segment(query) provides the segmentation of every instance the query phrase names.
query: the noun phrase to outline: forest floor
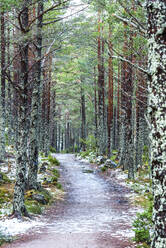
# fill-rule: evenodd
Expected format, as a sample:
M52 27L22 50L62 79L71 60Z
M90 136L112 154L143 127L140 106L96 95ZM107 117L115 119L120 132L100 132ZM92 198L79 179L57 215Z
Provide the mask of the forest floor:
M74 155L66 154L57 154L56 158L60 161L61 165L60 170L61 176L60 180L66 193L65 194L64 201L58 201L40 217L43 226L34 227L27 231L27 233L19 236L19 239L15 241L11 244L7 244L2 247L7 248L59 248L132 248L137 246L130 240L134 235L132 228L132 222L135 217L138 208L131 204L130 200L131 196L131 190L125 186L124 177L117 177L117 175L113 170L111 174L106 173L102 174L95 165L91 165L87 162L76 159Z

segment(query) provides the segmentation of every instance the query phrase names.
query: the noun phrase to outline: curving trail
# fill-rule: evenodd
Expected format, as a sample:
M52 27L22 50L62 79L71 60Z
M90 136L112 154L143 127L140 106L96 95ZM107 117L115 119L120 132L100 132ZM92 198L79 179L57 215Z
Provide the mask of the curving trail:
M43 218L43 221L47 220L45 227L36 230L32 230L26 235L22 236L22 239L12 244L5 246L5 248L84 248L124 248L135 247L130 243L131 229L132 209L125 197L127 190L126 188L118 184L113 180L109 183L96 172L92 173L84 173L88 169L90 169L90 164L75 160L74 155L67 154L58 154L56 156L61 163L61 169L62 179L66 193L66 198L64 202L56 203L47 213Z

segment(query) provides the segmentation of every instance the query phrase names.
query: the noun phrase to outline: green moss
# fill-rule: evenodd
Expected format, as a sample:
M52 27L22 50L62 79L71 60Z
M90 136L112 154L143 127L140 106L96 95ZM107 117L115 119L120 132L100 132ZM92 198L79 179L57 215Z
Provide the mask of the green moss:
M55 181L57 183L58 182L58 178L56 177L52 177L51 181L54 185Z
M43 191L38 191L38 193L43 195L44 196L47 203L51 203L50 202L52 198L51 194L45 189L41 190Z
M104 167L101 167L101 171L104 172L108 169L106 166L102 166Z
M0 188L0 204L2 204L8 202L12 199L12 195L11 194L8 190L4 188Z
M60 183L56 183L56 188L58 189L62 189L62 185Z
M93 173L94 171L89 169L85 169L84 168L83 173Z
M42 214L42 205L37 202L38 201L31 200L27 200L25 201L25 205L27 209L27 210L29 213L38 214Z
M1 182L0 183L1 185L7 183L11 183L12 182L5 173L1 172L0 173L1 174L3 178Z
M60 176L60 175L59 171L55 168L51 170L51 171L55 177L59 178Z
M34 203L33 196L34 195L36 194L43 195L45 200L48 205L50 201L51 201L52 197L50 193L45 189L44 188L40 191L34 190L27 191L25 195L25 199L29 201L33 201ZM35 202L39 203L36 201L35 201Z
M51 156L50 154L48 157L48 161L52 164L58 166L60 165L60 163L56 158Z
M113 155L113 157L112 155L110 159L115 162L117 157L117 155Z

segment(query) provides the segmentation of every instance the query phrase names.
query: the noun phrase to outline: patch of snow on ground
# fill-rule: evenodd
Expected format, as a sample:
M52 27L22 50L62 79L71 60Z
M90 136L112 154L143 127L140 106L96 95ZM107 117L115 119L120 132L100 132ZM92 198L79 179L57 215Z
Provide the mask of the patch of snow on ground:
M45 225L46 224L42 221L44 220L31 220L21 221L15 218L11 219L6 219L0 220L0 232L6 235L13 236L20 234L26 233L28 230L34 227L37 227Z

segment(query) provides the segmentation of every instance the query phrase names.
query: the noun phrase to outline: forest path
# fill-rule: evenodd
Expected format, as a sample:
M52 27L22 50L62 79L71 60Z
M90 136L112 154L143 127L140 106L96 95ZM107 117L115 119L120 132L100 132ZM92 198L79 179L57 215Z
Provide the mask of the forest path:
M122 248L133 247L129 241L129 237L131 233L131 227L132 209L124 196L128 191L126 188L118 184L114 180L108 182L100 176L98 172L90 173L85 173L92 167L87 163L82 162L75 159L74 155L68 154L57 154L56 157L61 163L61 168L62 182L66 192L65 201L56 203L47 213L43 218L43 222L47 217L47 223L44 228L39 228L38 231L33 230L34 233L29 233L20 240L4 247L9 248L71 248Z

